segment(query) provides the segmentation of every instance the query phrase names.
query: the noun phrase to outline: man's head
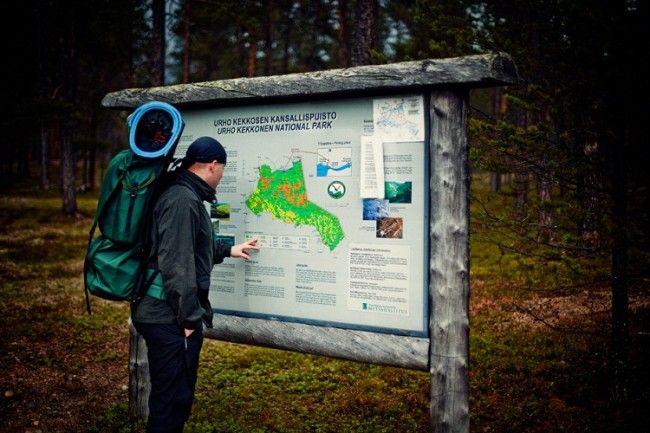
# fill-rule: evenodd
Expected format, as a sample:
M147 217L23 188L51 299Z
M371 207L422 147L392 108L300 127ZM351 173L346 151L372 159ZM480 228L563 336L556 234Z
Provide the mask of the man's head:
M219 183L223 174L227 158L225 150L221 144L215 139L211 137L203 136L193 141L190 145L183 160L183 164L189 170L201 178L213 188L215 189Z

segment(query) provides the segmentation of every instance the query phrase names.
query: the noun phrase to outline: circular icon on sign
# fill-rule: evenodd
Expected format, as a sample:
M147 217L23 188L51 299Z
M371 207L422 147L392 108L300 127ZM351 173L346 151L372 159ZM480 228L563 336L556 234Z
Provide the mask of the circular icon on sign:
M338 199L344 196L346 191L346 187L345 186L342 182L338 181L335 181L330 183L327 190L330 197L335 198L333 199Z

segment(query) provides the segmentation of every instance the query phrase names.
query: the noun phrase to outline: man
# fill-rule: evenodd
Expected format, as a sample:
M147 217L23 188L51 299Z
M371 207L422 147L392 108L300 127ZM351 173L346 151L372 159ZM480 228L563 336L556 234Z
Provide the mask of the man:
M166 299L162 300L147 296L132 305L132 321L147 343L151 386L147 431L151 433L170 432L182 432L184 424L189 417L194 395L199 356L203 338L202 324L212 328L212 309L208 300L211 270L214 264L221 263L225 257L236 257L248 260L250 251L259 249L255 239L231 247L215 241L210 218L203 201L214 202L216 188L222 178L227 156L221 144L212 137L199 137L189 146L178 174L170 186L162 193L154 206L151 239L150 267L160 270Z

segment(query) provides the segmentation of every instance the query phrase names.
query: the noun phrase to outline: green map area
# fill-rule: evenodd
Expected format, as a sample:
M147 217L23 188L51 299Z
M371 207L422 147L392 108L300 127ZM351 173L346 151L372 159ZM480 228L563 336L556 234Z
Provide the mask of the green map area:
M325 245L332 251L340 242L345 237L338 218L322 208L308 200L304 179L302 160L295 160L291 168L284 170L273 170L267 165L262 165L259 169L260 176L255 190L246 200L247 207L257 215L267 211L275 218L285 222L297 225L311 225L316 229Z

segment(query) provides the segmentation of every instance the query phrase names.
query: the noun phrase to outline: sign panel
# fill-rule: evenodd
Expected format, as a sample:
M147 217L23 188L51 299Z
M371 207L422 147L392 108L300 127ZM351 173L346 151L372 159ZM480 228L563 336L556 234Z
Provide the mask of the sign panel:
M428 181L423 95L399 96L222 108L183 112L186 128L176 151L181 157L193 139L206 135L217 138L227 150L228 162L217 192L218 201L209 207L216 239L235 245L249 238L257 238L261 248L248 262L228 260L213 269L210 299L216 312L391 333L422 336L427 334L428 204Z

